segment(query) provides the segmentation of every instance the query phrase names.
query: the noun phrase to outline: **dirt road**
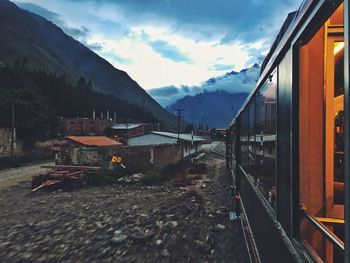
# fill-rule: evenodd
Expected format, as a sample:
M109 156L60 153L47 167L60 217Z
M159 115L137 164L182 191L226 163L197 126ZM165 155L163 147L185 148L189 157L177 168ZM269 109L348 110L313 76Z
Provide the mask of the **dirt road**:
M46 169L41 168L42 165L53 165L53 162L45 162L47 163L42 163L38 164L30 165L18 168L13 168L4 170L0 170L0 189L2 189L18 184L18 183L30 180L33 175L36 175L46 170Z
M0 190L0 257L2 262L248 262L239 221L230 221L228 215L230 208L228 178L225 173L224 159L214 154L208 154L199 161L206 165L207 169L203 175L189 174L195 179L189 186L181 186L173 180L157 185L146 186L138 182L101 186L90 186L76 191L43 191L28 195L29 183Z

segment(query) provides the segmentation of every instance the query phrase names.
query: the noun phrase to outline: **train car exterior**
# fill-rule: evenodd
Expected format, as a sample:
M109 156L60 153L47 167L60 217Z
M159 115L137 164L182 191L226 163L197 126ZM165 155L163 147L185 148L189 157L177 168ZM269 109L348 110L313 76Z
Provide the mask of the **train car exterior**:
M297 11L289 14L262 66L261 74L256 87L228 127L226 137L226 159L232 182L233 195L236 201L236 212L240 214L250 256L252 262L343 262L350 263L350 125L349 54L349 0L340 1L332 0L305 0Z

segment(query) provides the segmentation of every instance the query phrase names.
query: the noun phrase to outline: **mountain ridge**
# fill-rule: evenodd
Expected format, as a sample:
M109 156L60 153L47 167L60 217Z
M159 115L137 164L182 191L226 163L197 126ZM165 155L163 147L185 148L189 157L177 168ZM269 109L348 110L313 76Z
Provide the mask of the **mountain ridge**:
M99 56L81 43L65 33L62 29L50 21L29 11L23 10L13 3L7 0L0 0L0 33L2 37L0 44L0 60L4 63L11 64L16 59L27 58L29 66L34 69L43 69L60 74L64 74L73 81L77 80L82 76L92 81L94 90L108 94L132 104L138 105L142 108L147 110L153 114L168 127L172 128L176 127L176 117L172 115L165 110L143 89L124 71L117 69L107 61Z
M244 92L231 94L226 91L218 90L216 91L208 91L191 96L189 95L177 101L166 108L169 112L173 112L177 108L184 109L183 113L184 119L191 123L204 126L208 126L211 128L225 128L234 117L248 96L250 94Z

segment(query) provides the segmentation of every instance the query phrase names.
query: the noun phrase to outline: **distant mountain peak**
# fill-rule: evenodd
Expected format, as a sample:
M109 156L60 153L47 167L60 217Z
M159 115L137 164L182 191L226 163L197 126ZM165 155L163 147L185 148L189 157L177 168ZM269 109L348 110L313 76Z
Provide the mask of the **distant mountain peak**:
M164 107L165 107L174 103L178 100L185 97L187 95L194 95L206 92L213 92L219 90L225 91L231 94L243 92L248 94L254 88L258 79L260 72L260 65L256 63L248 68L244 69L239 72L234 71L228 72L220 76L213 77L205 81L200 85L196 86L182 86L180 87L170 86L148 90L148 93L155 99Z

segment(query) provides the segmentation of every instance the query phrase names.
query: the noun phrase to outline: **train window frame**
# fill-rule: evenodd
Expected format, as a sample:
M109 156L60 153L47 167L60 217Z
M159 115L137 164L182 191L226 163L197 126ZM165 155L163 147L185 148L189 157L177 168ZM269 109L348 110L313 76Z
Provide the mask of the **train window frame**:
M254 95L246 105L240 114L240 140L241 144L240 147L241 151L240 158L240 168L244 171L246 178L250 181L256 192L261 198L260 198L270 210L274 218L277 218L278 203L277 196L277 188L278 184L277 171L278 160L277 145L277 138L278 134L277 125L277 117L278 81L278 69L274 68L272 72L262 85L257 90ZM249 151L250 143L254 141L254 145L256 142L257 128L259 125L264 128L264 133L268 126L271 130L271 122L274 122L273 128L274 134L274 149L275 150L273 170L273 185L269 191L263 188L264 184L260 179L257 179L255 175L250 173L251 169L249 166ZM269 121L269 126L266 123L257 125L257 100L263 93L268 91L272 86L274 90L273 94L274 106L275 104L274 111L272 111L270 106L270 113L273 112L274 116L273 120L265 120L266 114L264 110L264 117L259 121ZM264 163L265 153L271 152L271 145L265 144L263 147L263 161ZM253 134L254 140L247 140L249 139L251 127L249 126L254 122ZM254 120L250 121L250 111L254 106ZM272 137L267 134L260 134L261 138ZM261 143L267 142L262 139ZM256 160L256 155L252 158ZM256 154L255 148L253 153ZM259 171L259 168L255 169ZM275 191L274 195L272 191ZM268 98L272 97L265 97Z
M329 201L327 197L327 193L330 192L328 182L328 178L326 166L328 155L329 155L327 146L329 138L326 136L329 123L329 119L327 116L327 106L326 105L328 100L329 92L326 87L328 87L328 90L332 90L334 86L330 85L329 76L331 68L329 65L329 54L334 52L330 52L330 44L339 40L336 36L344 32L344 27L342 27L338 24L334 25L329 24L330 19L340 8L344 4L340 4L331 14L329 14L325 21L318 30L308 29L305 29L299 38L295 42L293 46L293 57L295 58L293 68L297 69L297 88L293 95L298 98L298 103L294 104L294 108L293 112L297 112L298 129L298 147L295 148L298 153L294 153L295 158L297 158L298 169L298 179L297 188L298 198L296 199L298 204L294 206L294 212L300 216L294 217L297 219L294 225L298 230L294 231L294 235L301 243L304 247L314 259L320 259L319 255L325 259L332 258L330 262L338 257L333 252L342 247L344 252L344 243L335 235L333 230L330 230L322 224L323 220L322 215L327 215L327 205L329 208ZM302 57L301 59L302 48L308 45L315 36L320 33L323 29L323 41L319 41L322 47L323 61L322 59L323 70L321 75L322 79L322 90L318 91L318 93L322 94L322 106L323 110L321 114L313 112L313 116L319 114L322 118L322 156L321 160L322 164L322 178L323 190L322 194L323 198L322 203L324 212L320 212L321 217L306 210L307 208L302 207L300 212L299 207L302 203L302 199L300 196L302 193L301 187L302 183L302 176L300 173L300 166L299 162L303 159L299 156L303 151L299 141L301 137L300 133L302 125L301 124L300 117L305 113L300 108L302 94L303 90L300 80L302 77L301 69ZM303 242L302 235L300 228L303 220L308 223L317 231L313 233L321 233L320 237L325 243L333 245L331 250L329 249L329 245L323 245L324 248L320 250L322 254L317 254L311 244ZM348 209L345 202L343 210ZM307 30L311 31L306 38ZM345 109L350 106L344 103ZM315 61L315 60L309 57L310 61ZM310 71L306 74L302 72L306 75L310 75ZM345 194L349 194L348 193L345 188ZM316 85L313 80L313 87ZM315 97L315 92L311 94ZM297 206L299 211L296 213ZM311 84L302 84L306 86ZM333 70L330 74L334 74ZM293 88L295 88L295 84L293 84ZM345 137L349 134L345 133ZM308 89L307 86L303 88ZM344 69L344 75L345 73L345 67ZM345 223L345 229L347 227Z
M259 88L255 98L257 101L262 95L262 93L267 92L269 88L273 87L274 91L273 98L272 97L274 108L274 119L264 120L269 122L269 125L265 124L269 128L262 126L260 127L262 134L260 135L264 137L265 131L267 135L269 131L272 127L270 123L274 121L273 128L274 134L268 135L266 137L271 136L269 137L275 136L274 142L274 146L269 145L262 146L263 155L264 161L267 157L266 153L272 153L274 147L275 152L273 160L274 159L273 171L274 175L273 178L274 184L266 195L265 189L262 189L263 185L256 182L258 191L264 196L264 200L266 201L273 211L275 217L277 216L278 206L278 200L277 196L278 188L277 190L278 182L277 170L278 160L277 143L278 129L277 131L278 113L277 103L278 97L278 69L276 66L271 72L268 77L265 81L263 85ZM258 106L256 106L255 124L257 122ZM273 111L271 105L269 112L272 113ZM264 115L265 119L267 113L265 110ZM264 141L261 136L262 145ZM258 133L258 129L256 129L256 133ZM257 170L261 169L258 166ZM258 102L255 103L258 104Z

